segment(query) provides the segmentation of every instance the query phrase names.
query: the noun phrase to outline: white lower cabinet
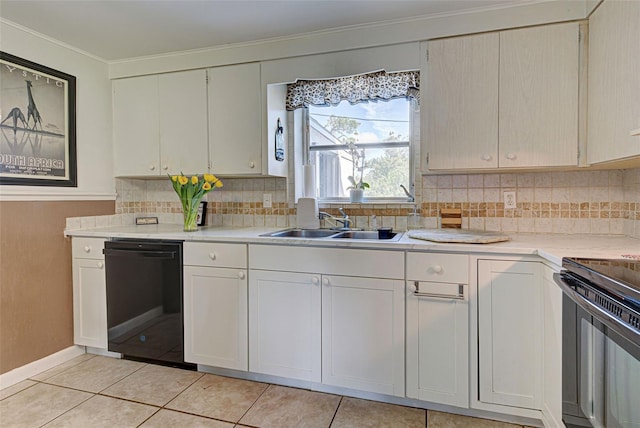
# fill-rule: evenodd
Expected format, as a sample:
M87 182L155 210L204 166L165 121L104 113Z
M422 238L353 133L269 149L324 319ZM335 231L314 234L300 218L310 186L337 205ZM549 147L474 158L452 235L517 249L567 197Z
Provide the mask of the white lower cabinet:
M247 276L245 270L191 266L184 266L184 303L185 309L184 330L185 361L200 364L239 370L248 370L247 328Z
M184 243L184 349L185 361L193 363L238 370L248 370L248 350L247 275L246 246L241 244L205 243Z
M249 301L250 371L321 383L325 385L355 389L368 392L404 396L404 253L391 251L263 245L249 245L250 272Z
M542 402L543 317L543 275L542 264L536 261L478 260L478 349L479 355L478 366L479 398L481 402L529 409L540 410Z
M322 380L324 384L404 397L404 293L403 281L399 280L324 275L322 279Z
M250 270L249 297L249 309L250 315L249 338L250 354L249 369L253 372L273 375L314 382L321 382L321 296L320 275L301 273Z
M468 323L469 319L468 296L468 255L458 254L407 253L406 311L406 332L407 372L406 381L407 397L437 403L467 408L469 404L469 346Z
M106 280L102 250L104 246L104 240L93 238L74 238L72 241L73 295L74 333L74 343L78 345L89 346L106 350L108 346L106 300Z

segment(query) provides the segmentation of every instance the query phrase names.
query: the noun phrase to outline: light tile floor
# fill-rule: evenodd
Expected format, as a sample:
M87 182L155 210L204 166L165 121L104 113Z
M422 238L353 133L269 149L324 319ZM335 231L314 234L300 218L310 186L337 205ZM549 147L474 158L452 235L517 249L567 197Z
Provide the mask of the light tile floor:
M371 427L406 428L418 427L441 428L521 428L516 425L370 401L305 390L236 379L137 362L85 354L59 366L0 391L0 427L19 427L121 428L130 427L156 428L199 427L222 428L245 427L276 428L367 428Z

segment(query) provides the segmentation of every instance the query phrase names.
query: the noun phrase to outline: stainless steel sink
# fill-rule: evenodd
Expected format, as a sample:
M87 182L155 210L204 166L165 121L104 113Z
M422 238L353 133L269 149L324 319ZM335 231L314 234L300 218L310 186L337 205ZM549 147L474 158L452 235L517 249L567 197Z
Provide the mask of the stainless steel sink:
M398 241L402 237L402 233L392 232L389 233L387 238L379 238L379 235L378 231L345 231L331 237L337 239L344 239L367 240L375 240L394 241Z
M328 229L308 229L292 228L264 234L260 236L274 237L295 238L322 239L324 238L339 239L363 240L398 241L402 237L402 233L394 232L390 232L386 238L379 238L379 231L347 230L349 231Z
M325 229L288 229L280 231L274 232L262 235L262 236L279 237L311 238L324 238L336 235L340 231Z

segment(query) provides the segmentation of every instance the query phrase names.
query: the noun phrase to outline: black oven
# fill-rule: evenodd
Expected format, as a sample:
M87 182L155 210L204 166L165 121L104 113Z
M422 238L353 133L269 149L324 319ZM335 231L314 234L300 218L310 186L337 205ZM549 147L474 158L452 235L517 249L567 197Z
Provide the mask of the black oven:
M562 405L563 421L568 428L578 427L631 428L640 428L640 261L628 259L593 259L563 258L564 270L554 278L563 291Z

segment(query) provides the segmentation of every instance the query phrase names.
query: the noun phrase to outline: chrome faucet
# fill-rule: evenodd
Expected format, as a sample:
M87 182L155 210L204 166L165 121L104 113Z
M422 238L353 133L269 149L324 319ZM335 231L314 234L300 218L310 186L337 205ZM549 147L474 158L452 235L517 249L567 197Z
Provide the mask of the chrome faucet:
M408 199L408 202L415 202L415 196L408 191L407 189L404 185L400 184L401 189L402 188Z
M344 210L343 208L339 208L339 212L344 216L340 218L323 211L320 211L318 216L320 220L328 218L342 224L343 225L342 229L350 229L351 227L352 221Z

